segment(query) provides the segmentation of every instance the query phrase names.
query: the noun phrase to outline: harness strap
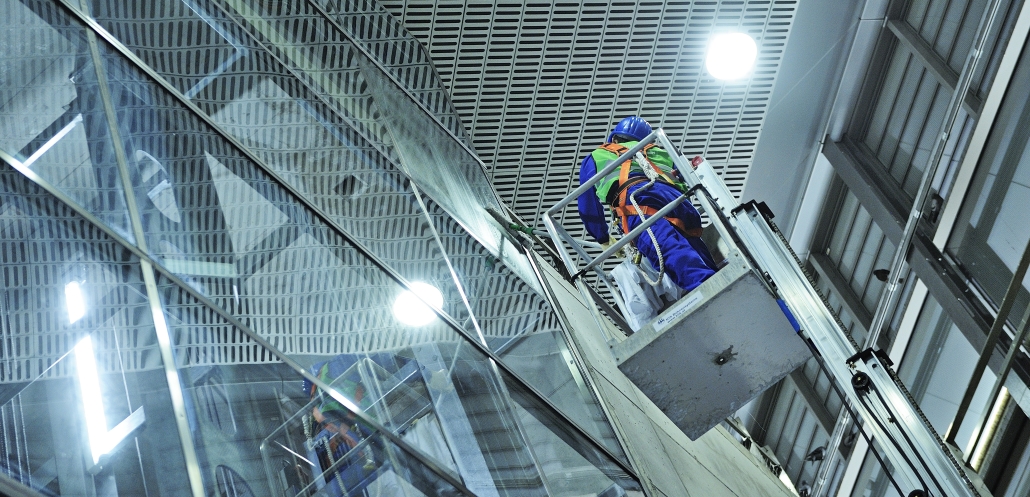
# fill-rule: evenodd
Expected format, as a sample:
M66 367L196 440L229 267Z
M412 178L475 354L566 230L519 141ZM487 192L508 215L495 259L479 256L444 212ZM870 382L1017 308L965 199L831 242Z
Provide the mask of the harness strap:
M628 180L631 169L632 157L623 162L620 168L619 185L625 184ZM605 143L601 148L615 154L616 156L620 156L629 150L629 149L620 144L612 143ZM652 163L651 166L659 175L661 179L667 182L671 185L675 185L675 181L662 169ZM649 143L642 150L646 159L648 150L655 147L655 144Z
M613 197L610 193L611 205L614 213L621 218L623 233L629 233L628 218L639 214L634 206L627 204L627 191L630 186L649 181L646 177L630 177L632 158L621 163L617 194ZM686 237L700 237L702 233L702 228L687 228L684 220L669 216L664 218ZM600 147L618 156L621 156L630 149L620 144L607 143ZM653 168L659 175L658 181L676 186L675 181L661 168L651 164ZM640 209L647 216L651 216L657 213L657 209L642 205ZM652 143L645 146L642 150L646 159L648 150L656 146Z
M669 216L664 218L674 226L679 232L688 237L702 237L703 229L699 227L695 228L687 228L685 222L681 219ZM628 225L628 216L638 216L636 208L631 205L626 206L613 206L613 211L620 217L622 225L623 233L629 233L630 229ZM648 206L640 206L640 210L647 216L652 216L656 214L658 210Z

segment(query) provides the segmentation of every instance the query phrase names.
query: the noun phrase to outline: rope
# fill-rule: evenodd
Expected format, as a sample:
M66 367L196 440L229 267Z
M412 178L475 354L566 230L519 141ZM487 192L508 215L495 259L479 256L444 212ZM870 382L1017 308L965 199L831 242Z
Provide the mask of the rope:
M636 200L636 193L649 188L658 180L659 174L655 171L653 166L644 156L640 151L636 153L635 160L641 168L646 176L649 180L647 183L633 191L629 196L631 202L637 212L641 222L645 222L647 218ZM664 275L664 258L658 243L656 237L649 226L646 231L651 240L656 252L659 265L657 278L653 281L649 278L648 274L637 266L637 269L647 283L653 287L660 284Z

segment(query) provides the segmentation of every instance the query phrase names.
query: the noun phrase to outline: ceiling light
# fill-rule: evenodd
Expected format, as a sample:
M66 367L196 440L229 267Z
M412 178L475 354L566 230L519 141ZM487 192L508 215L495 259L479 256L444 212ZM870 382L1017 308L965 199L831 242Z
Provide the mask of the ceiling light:
M443 299L441 292L435 287L423 282L412 282L410 286L411 290L405 290L398 295L393 306L393 313L400 322L410 326L422 326L428 324L436 319L436 314L426 302L437 308L442 307Z
M76 281L72 281L65 286L66 308L70 323L74 323L83 317L86 311L86 305L80 284Z
M750 72L754 66L757 55L757 46L753 38L744 33L733 32L716 34L711 38L706 57L706 68L713 77L723 80L734 80L742 78Z

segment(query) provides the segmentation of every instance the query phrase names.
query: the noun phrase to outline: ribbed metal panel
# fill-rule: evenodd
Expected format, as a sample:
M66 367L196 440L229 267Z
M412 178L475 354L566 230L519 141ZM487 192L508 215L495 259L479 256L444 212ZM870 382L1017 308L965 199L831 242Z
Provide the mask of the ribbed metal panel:
M743 188L797 4L796 0L703 2L483 2L465 1L419 2L388 0L380 3L426 46L470 134L475 149L489 169L495 189L520 217L536 225L541 212L566 195L578 182L579 159L602 142L611 126L624 115L639 114L665 129L685 154L702 154L711 159L735 195ZM704 73L703 57L708 37L715 31L740 30L755 36L761 49L755 74L743 82L724 84ZM584 233L573 208L563 221L572 234Z
M960 72L971 47L980 18L989 2L985 0L913 0L908 7L904 18L948 65L956 73ZM1010 14L1012 6L1021 2L1004 1L999 11L1006 21L994 23L994 25L984 51L986 61L980 64L972 83L972 91L981 95L985 94L991 82L1001 54L994 51L1001 36L1010 29L1015 16Z
M869 213L851 192L847 192L844 202L838 214L830 236L827 254L836 264L836 268L869 313L875 312L878 297L885 283L872 276L875 269L888 269L895 250L894 244L884 236L883 232L872 219Z

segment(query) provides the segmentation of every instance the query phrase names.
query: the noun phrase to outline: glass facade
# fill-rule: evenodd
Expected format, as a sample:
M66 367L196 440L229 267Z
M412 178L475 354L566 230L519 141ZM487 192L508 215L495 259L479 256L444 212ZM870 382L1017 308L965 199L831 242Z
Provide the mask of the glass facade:
M1030 223L1026 215L1026 206L1030 199L1030 125L1030 100L1025 89L1030 82L1030 55L1024 53L1020 59L981 157L968 194L947 247L948 252L995 306L999 306L1030 238ZM1018 325L1030 300L1030 278L1025 278L1008 319Z
M953 429L954 443L994 495L1020 495L1026 492L1027 469L1026 394L1003 390L998 399L989 398L1003 350L1012 342L1011 333L1026 324L1030 299L1030 280L1024 277L998 348L973 393L968 407L959 412L987 336L1030 235L1024 207L1026 197L1027 93L1030 68L1025 43L1026 2L1006 0L913 0L887 3L875 22L876 41L867 40L870 57L860 89L843 82L842 94L854 90L858 96L844 111L851 119L822 151L838 174L830 181L808 262L826 299L861 344L883 293L890 266L910 213L920 217L905 261L897 307L878 345L895 360L898 376L942 440ZM808 367L767 402L767 413L759 422L771 427L765 441L804 484L813 480L794 462L835 427L839 406L827 403L820 387L821 376ZM830 488L847 496L907 495L911 490L895 485L891 464L878 459L888 441L867 442L855 431L848 431L842 442L848 467L840 481L831 480ZM986 32L967 95L954 95L987 11L997 6L997 13ZM1027 383L1026 355L1019 350L1005 386L1021 390ZM935 150L941 154L935 176L928 179L928 202L912 206ZM951 99L959 105L954 123L944 122ZM963 415L960 426L951 427Z
M34 489L57 495L351 495L621 495L640 491L609 425L571 353L562 326L520 246L495 227L485 209L501 210L479 163L441 116L447 106L430 106L432 91L413 94L403 87L407 71L382 68L367 39L345 31L363 27L330 3L84 1L82 7L58 2L4 0L0 32L3 84L0 88L0 270L3 278L0 327L0 434L6 455L0 470ZM411 326L395 301L417 281L436 287L442 296L427 325Z

